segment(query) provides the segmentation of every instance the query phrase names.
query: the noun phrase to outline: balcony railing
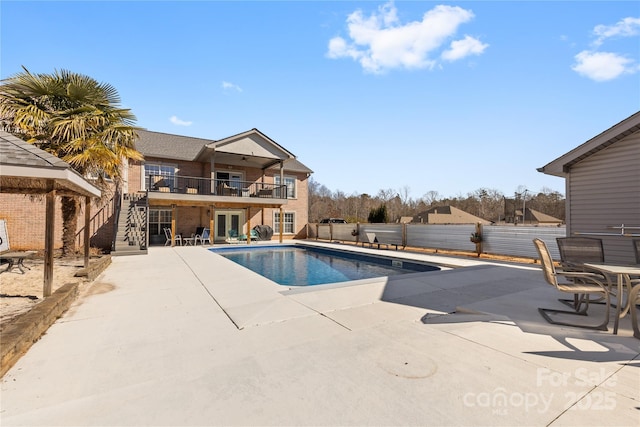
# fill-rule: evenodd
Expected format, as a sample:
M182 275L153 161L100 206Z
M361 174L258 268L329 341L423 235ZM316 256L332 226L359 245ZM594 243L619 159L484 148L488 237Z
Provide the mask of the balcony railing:
M145 179L147 188L149 192L162 192L178 194L209 195L213 195L229 197L251 197L285 199L287 198L287 186L283 185L267 183L218 179L211 179L173 175L175 176L147 175Z

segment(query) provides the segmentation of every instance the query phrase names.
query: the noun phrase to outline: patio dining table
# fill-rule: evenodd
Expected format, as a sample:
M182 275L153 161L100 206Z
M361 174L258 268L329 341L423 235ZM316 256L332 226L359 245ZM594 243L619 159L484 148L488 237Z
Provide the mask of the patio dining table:
M617 334L619 322L620 318L624 316L631 309L631 302L629 296L631 289L631 276L640 276L640 266L634 265L620 265L604 263L584 263L585 266L598 270L608 275L615 275L617 278L617 294L616 315L613 334ZM624 296L625 286L626 284L627 298L623 304Z

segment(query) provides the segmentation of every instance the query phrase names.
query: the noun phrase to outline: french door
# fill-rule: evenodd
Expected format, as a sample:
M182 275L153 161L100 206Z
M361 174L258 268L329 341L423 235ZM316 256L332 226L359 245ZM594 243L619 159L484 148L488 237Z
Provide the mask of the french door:
M215 226L216 230L215 235L215 240L225 240L230 236L229 232L233 230L236 237L243 234L242 228L243 226L244 213L241 211L236 211L231 210L227 211L216 211L216 222Z

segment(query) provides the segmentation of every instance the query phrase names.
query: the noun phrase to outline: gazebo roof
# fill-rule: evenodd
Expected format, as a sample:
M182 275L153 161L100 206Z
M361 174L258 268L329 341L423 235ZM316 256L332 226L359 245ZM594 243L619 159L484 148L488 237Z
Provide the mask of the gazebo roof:
M43 194L55 189L57 195L100 197L101 191L82 177L66 162L4 131L0 131L0 192L7 193L32 194Z

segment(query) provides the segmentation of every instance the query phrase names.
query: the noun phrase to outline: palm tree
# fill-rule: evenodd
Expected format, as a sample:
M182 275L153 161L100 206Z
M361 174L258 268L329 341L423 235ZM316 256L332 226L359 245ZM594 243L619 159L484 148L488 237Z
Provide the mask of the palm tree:
M64 70L56 71L52 74L33 74L23 67L23 71L2 81L0 88L0 119L2 128L54 155L64 160L83 176L97 177L97 185L104 189L108 188L104 178L108 176L115 181L117 188L120 184L123 159L142 160L142 154L135 149L136 132L135 117L130 111L119 107L120 99L118 93L111 85L98 82L90 77ZM78 202L74 197L61 196L63 227L63 257L75 253L75 237L77 226Z

